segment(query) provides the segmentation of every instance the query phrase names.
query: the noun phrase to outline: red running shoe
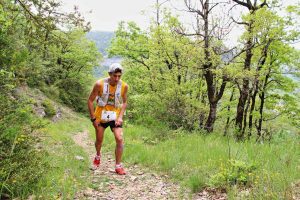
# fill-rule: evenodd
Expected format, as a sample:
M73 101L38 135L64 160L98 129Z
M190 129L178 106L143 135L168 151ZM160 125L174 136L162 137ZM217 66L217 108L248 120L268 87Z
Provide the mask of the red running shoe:
M120 175L126 175L126 173L123 167L117 167L119 168L115 168L115 172Z
M100 157L97 158L97 155L94 159L93 164L95 167L99 167L100 165Z

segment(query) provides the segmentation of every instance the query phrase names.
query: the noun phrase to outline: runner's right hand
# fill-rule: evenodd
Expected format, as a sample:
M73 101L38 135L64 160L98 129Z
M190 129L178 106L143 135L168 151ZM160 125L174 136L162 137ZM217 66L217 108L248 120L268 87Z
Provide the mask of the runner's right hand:
M93 125L96 130L98 126L98 124L97 120L93 122Z

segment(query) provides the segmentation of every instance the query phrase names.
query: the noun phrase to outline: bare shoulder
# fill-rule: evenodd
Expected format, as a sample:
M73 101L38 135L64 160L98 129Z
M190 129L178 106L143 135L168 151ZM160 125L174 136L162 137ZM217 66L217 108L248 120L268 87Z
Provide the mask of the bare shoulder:
M124 81L122 79L122 82L123 86L121 86L127 89L128 88L128 84Z
M93 89L96 93L97 92L100 90L101 80L97 80L94 85Z
M129 87L127 83L125 83L124 86L124 88L128 89L128 87Z
M101 81L103 80L97 80L94 86L100 86L101 85Z
M124 91L126 94L128 90L128 86L129 87L127 83L124 82Z

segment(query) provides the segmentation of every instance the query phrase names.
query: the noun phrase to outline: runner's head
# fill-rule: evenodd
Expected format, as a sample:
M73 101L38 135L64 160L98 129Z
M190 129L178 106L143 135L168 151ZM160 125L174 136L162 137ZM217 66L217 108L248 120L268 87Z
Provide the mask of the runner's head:
M110 65L108 73L109 73L110 79L112 84L116 84L120 79L122 75L123 71L123 66L122 68L121 64L117 63L114 63Z

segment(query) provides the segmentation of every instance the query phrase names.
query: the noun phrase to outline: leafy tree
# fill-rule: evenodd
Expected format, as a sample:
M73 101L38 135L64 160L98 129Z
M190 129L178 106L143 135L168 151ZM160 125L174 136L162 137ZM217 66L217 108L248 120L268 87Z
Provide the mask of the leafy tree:
M175 29L178 25L178 20L165 12L165 21L158 26L155 22L152 24L150 34L143 33L134 23L129 23L127 28L124 23L120 24L119 28L116 32L116 36L113 40L110 50L110 55L119 55L128 59L127 61L129 70L126 72L125 77L130 77L129 82L136 94L135 95L140 97L142 93L144 97L150 106L144 105L138 113L149 111L149 115L155 116L154 118L167 122L172 128L177 128L182 126L188 128L194 128L198 120L199 113L203 107L203 103L199 100L201 91L192 89L197 86L202 79L198 79L199 74L195 68L191 67L191 65L195 66L195 62L198 57L195 53L197 50L190 43L189 39L176 33Z
M252 5L251 1L246 3L239 1L234 1L239 4L248 8L250 13L247 15L243 16L243 22L236 22L244 25L247 30L242 37L242 39L245 43L245 53L241 53L237 61L243 60L243 75L236 82L240 91L239 102L237 107L236 124L238 127L238 132L237 136L239 139L243 138L248 123L249 132L247 137L251 137L255 110L259 110L260 118L255 120L255 122L259 138L262 130L263 112L265 101L265 91L267 87L267 83L273 70L277 69L279 74L284 74L284 70L294 66L293 61L281 60L282 58L275 52L281 48L277 48L281 46L286 49L284 50L291 49L283 53L288 56L295 58L292 54L295 52L289 46L290 41L294 40L298 37L297 33L293 31L289 34L284 30L293 26L292 21L288 21L278 16L275 11L268 7L265 1L258 5L255 1ZM256 109L257 95L259 95L260 101L260 107ZM266 66L270 66L267 75L265 73ZM287 77L282 76L281 79L286 79ZM249 118L247 123L247 117L249 111ZM273 62L270 62L270 57L272 57ZM274 67L277 63L280 67ZM277 84L276 89L280 88ZM270 82L278 82L273 80ZM265 84L262 83L266 80ZM270 78L274 79L275 77Z
M70 13L60 13L58 1L22 0L13 1L5 0L0 0L0 7L0 128L0 198L24 198L35 189L39 180L48 168L47 164L43 162L44 150L38 151L35 147L39 139L33 134L43 125L33 114L31 100L19 94L28 86L38 88L48 92L52 87L57 87L58 95L63 101L79 111L83 111L86 103L84 94L88 91L89 79L93 67L101 56L97 51L95 45L86 39L85 33L89 28L89 24L84 21L77 9Z

